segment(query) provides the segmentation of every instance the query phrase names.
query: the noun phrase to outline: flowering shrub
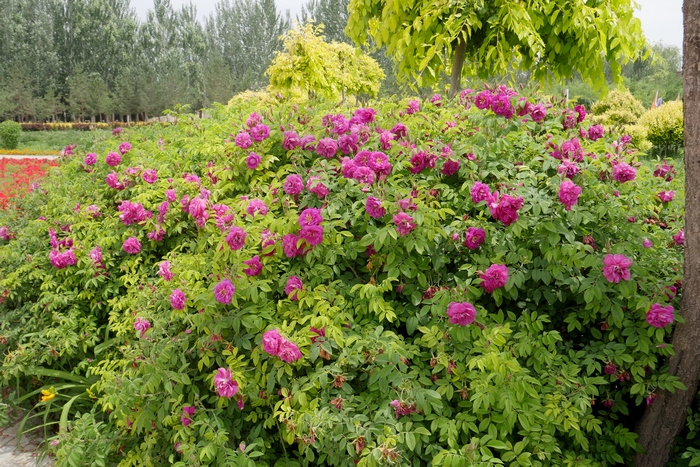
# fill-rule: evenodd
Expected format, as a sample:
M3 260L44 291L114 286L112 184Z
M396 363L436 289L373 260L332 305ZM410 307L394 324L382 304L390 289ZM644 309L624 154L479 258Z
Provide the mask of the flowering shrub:
M0 209L5 209L13 198L21 198L32 187L32 183L44 176L49 168L58 164L52 161L26 158L20 159L16 159L0 158Z
M587 122L584 108L566 109L501 87L478 92L466 90L455 100L383 102L361 109L315 104L313 108L283 103L270 107L239 99L203 121L180 115L176 127L128 129L95 146L96 163L86 165L84 153L71 156L24 201L23 215L1 214L8 239L0 240L0 348L5 356L0 372L4 384L34 375L37 367L63 369L96 381L90 390L97 405L54 438L58 464L80 456L68 448L88 441L121 465L470 465L610 465L628 462L637 447L630 423L660 389L673 390L681 385L663 370L682 289L682 179L668 162L655 169L639 163L628 138ZM131 145L115 166L107 165L124 141ZM44 376L41 383L55 385L60 400L60 382ZM674 191L674 198L662 203L657 193Z

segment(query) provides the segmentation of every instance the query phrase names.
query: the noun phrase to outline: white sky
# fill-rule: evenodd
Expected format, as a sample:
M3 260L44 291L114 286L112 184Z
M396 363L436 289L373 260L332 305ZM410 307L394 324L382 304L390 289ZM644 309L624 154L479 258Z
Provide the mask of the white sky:
M662 42L668 45L674 45L682 49L682 36L683 32L682 17L682 0L636 0L641 7L636 14L641 20L646 37L650 43ZM281 10L289 9L293 19L300 15L301 7L306 0L275 0ZM214 11L214 6L218 0L190 0L196 5L198 13L200 18L206 17ZM145 18L147 12L153 5L152 0L130 0L140 18ZM172 5L176 8L190 1L186 0L171 0Z

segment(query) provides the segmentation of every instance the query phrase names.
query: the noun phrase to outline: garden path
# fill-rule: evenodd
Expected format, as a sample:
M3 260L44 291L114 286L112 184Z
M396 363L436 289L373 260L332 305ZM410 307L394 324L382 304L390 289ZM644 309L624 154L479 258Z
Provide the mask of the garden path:
M49 458L44 458L41 462L37 464L37 455L41 452L38 447L42 440L42 437L35 433L31 433L23 435L19 448L17 445L17 433L18 423L13 426L5 428L0 428L0 467L49 467L53 465L53 461Z

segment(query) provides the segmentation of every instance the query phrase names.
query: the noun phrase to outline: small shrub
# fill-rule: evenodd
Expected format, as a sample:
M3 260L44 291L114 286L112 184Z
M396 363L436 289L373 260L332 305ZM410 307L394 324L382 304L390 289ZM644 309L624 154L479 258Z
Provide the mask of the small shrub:
M18 145L21 135L22 130L20 124L10 120L0 123L0 142L4 149L16 149Z
M615 125L628 125L635 124L644 112L644 107L629 91L616 89L611 91L605 98L600 100L593 105L592 110L593 114L592 121L597 124L601 124L607 127Z
M681 101L672 101L666 103L659 107L651 110L645 113L640 120L640 124L647 128L647 139L656 147L661 151L662 147L665 153L671 148L675 149L683 143L684 138L683 115L683 105Z

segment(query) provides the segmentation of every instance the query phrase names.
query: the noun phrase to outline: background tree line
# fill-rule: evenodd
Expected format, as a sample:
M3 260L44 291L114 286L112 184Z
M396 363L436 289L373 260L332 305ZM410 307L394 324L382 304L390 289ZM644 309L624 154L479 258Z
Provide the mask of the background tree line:
M0 119L11 118L19 121L144 120L178 104L186 104L197 110L217 102L226 102L235 94L244 90L264 88L269 82L265 72L276 52L281 49L280 36L292 26L291 14L278 10L274 0L220 0L213 13L201 22L192 3L176 10L168 0L156 0L144 20L139 19L127 0L0 0L0 99ZM655 62L639 60L623 68L626 85L645 106L649 106L657 89L665 100L674 99L682 90L680 51L676 47L654 46ZM345 33L349 0L309 0L302 8L300 21L324 24L326 41L353 43ZM380 93L390 95L402 90L393 72L394 65L383 49L370 46L366 48L387 74ZM574 78L563 86L570 88L570 96L589 104L597 99L596 93L579 79ZM450 80L446 75L440 84L444 87Z
M280 44L278 37L291 27L290 13L277 10L274 0L221 0L216 6L216 11L203 21L197 19L195 7L191 4L175 10L169 0L157 0L143 21L137 17L128 0L0 0L0 94L0 117L25 121L128 118L145 119L177 104L188 104L197 109L215 102L226 102L236 92L264 87L267 81L264 73Z

